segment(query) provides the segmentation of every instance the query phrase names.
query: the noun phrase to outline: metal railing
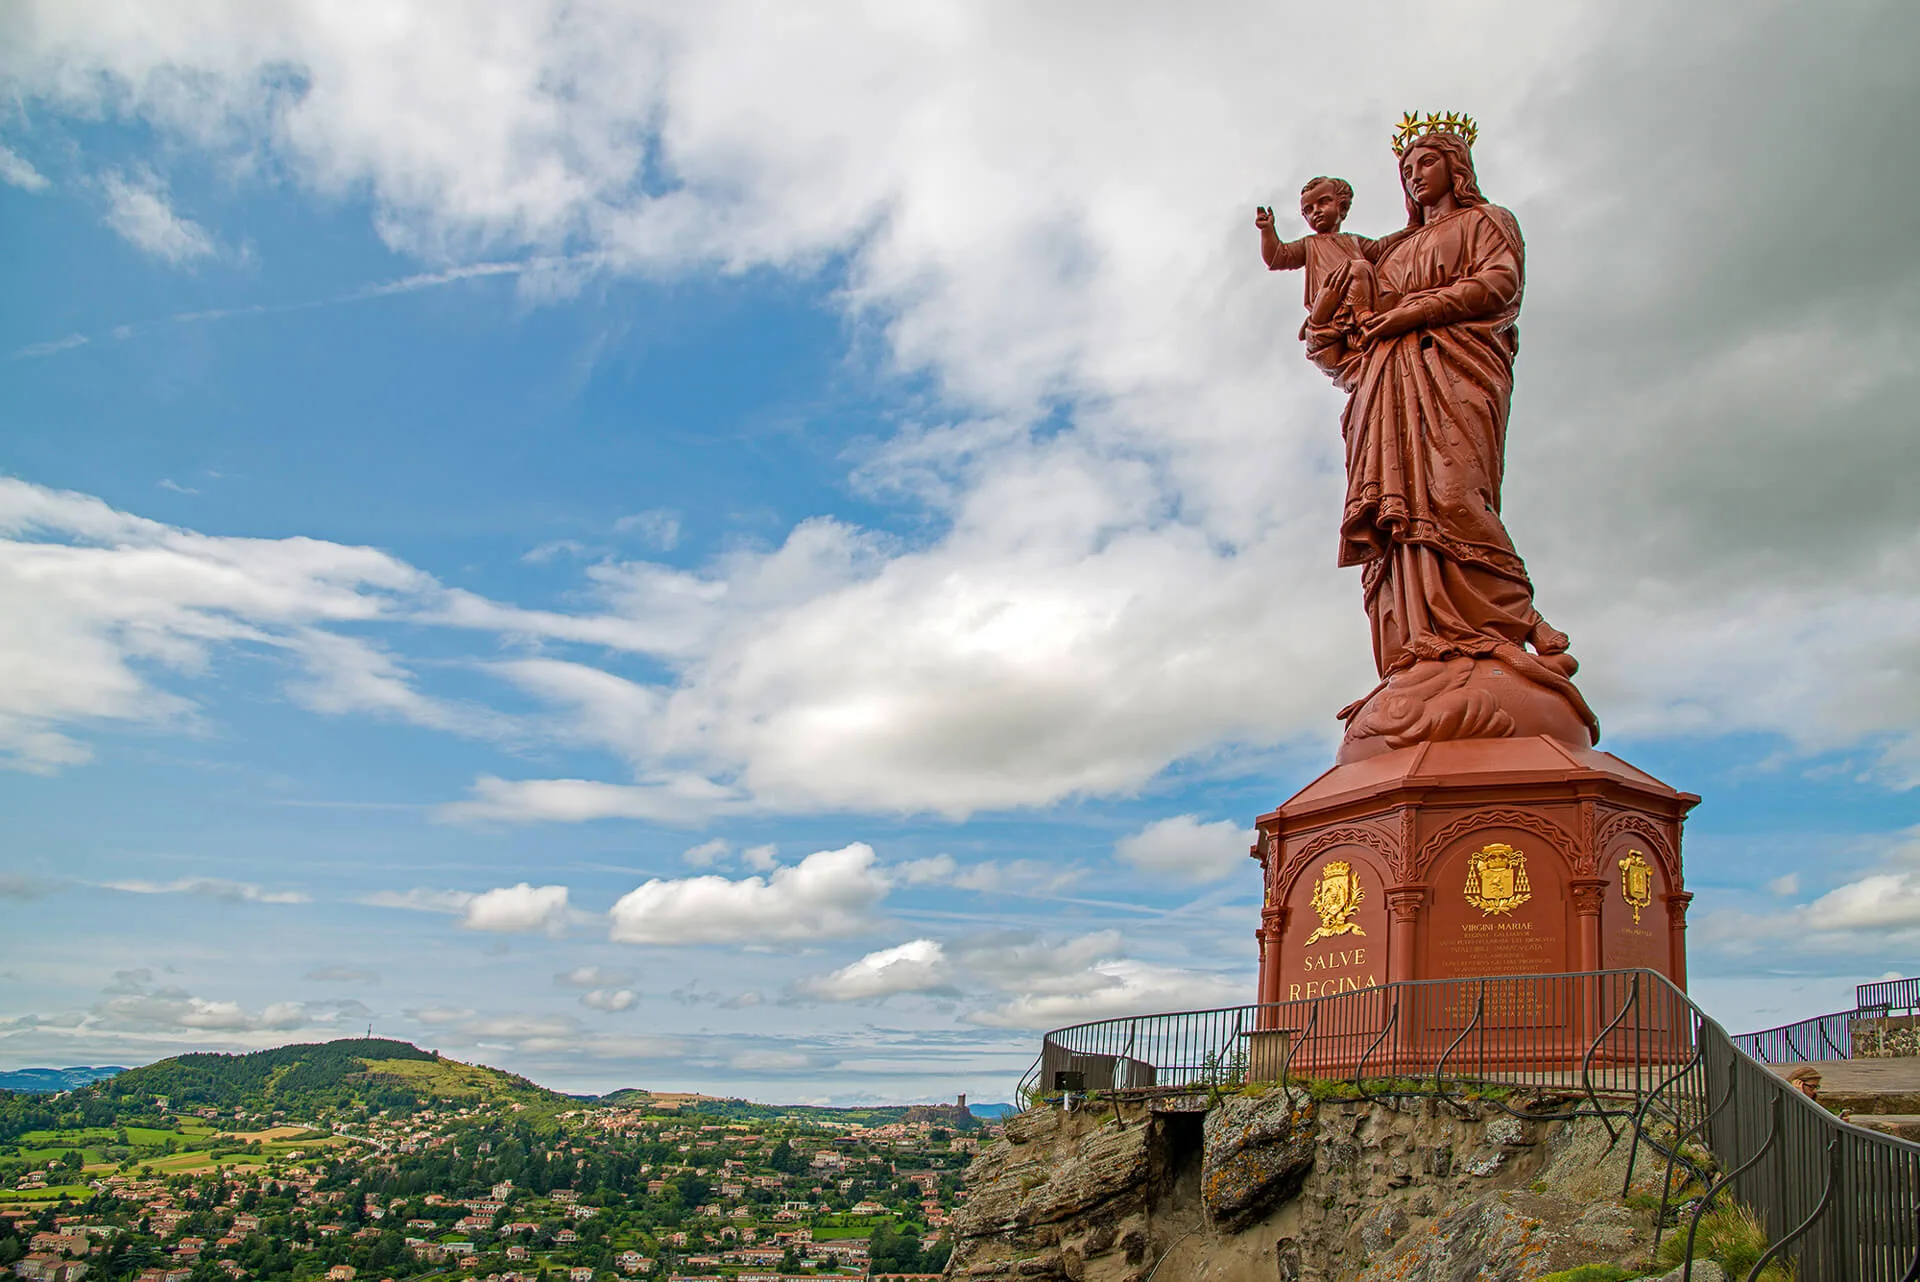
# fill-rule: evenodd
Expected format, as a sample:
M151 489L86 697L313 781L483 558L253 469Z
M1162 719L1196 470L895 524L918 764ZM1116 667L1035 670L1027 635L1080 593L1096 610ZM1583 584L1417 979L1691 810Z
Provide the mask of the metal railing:
M1903 1010L1911 1013L1920 1008L1920 977L1890 980L1858 985L1856 989L1856 1007L1862 1009Z
M1910 1057L1920 1054L1920 978L1909 978L1859 985L1856 989L1856 1009L1827 1014L1764 1030L1736 1035L1733 1039L1743 1052L1769 1065L1812 1061Z
M1920 1145L1844 1123L1748 1054L1714 1022L1701 1021L1701 1050L1712 1095L1704 1127L1706 1143L1724 1174L1709 1191L1729 1190L1734 1198L1761 1212L1773 1246L1768 1256L1783 1254L1792 1259L1800 1282L1908 1282L1920 1276ZM1768 1259L1761 1259L1748 1276L1756 1278Z
M1214 1093L1252 1082L1343 1081L1357 1096L1389 1102L1421 1094L1458 1104L1469 1091L1510 1112L1537 1120L1597 1116L1615 1138L1630 1141L1624 1195L1643 1151L1664 1166L1660 1218L1663 1227L1689 1202L1671 1231L1692 1234L1704 1213L1725 1193L1760 1212L1776 1254L1792 1259L1802 1282L1915 1282L1920 1279L1920 1145L1845 1124L1785 1082L1656 971L1619 971L1403 982L1300 1001L1098 1021L1048 1032L1039 1058L1021 1083L1022 1100L1044 1098L1061 1083L1077 1093ZM1688 1155L1697 1142L1712 1154L1718 1178Z

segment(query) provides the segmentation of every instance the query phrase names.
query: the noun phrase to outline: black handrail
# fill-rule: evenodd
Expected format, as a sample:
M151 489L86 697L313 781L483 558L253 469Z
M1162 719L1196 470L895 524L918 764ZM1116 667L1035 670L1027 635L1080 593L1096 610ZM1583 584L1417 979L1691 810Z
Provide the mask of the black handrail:
M1473 1019L1466 1025L1442 1053L1436 1064L1434 1078L1436 1095L1446 1104L1457 1111L1464 1111L1464 1105L1458 1104L1444 1088L1443 1079L1444 1066L1447 1060L1468 1034L1479 1027L1485 1008L1485 995L1483 987L1477 1000Z
M1599 1046L1611 1035L1637 1003L1640 987L1638 973L1631 976L1628 996L1618 1012L1589 1044L1581 1060L1581 1079L1583 1090L1609 1134L1610 1146L1617 1141L1618 1135L1606 1110L1602 1108L1592 1083L1591 1068L1594 1055Z
M1775 1095L1770 1102L1768 1138L1743 1162L1709 1186L1695 1203L1690 1221L1685 1253L1686 1266L1682 1276L1682 1282L1690 1282L1696 1237L1700 1221L1718 1194L1755 1166L1766 1156L1779 1132L1782 1099Z
M1656 1219L1652 1250L1656 1255L1664 1232L1666 1217L1663 1210L1671 1200L1673 1170L1676 1160L1683 1160L1685 1142L1697 1129L1704 1136L1711 1120L1733 1101L1738 1081L1737 1077L1728 1075L1726 1092L1718 1105L1713 1106L1692 1126L1682 1133L1677 1134L1674 1148L1668 1155L1668 1161L1663 1178L1661 1202L1663 1214ZM1623 1197L1628 1189L1623 1187ZM1706 1179L1702 1185L1712 1182Z
M1745 1282L1757 1282L1767 1264L1775 1257L1783 1252L1788 1245L1799 1237L1827 1210L1839 1181L1839 1137L1828 1141L1828 1178L1820 1199L1813 1210L1794 1229L1774 1243L1762 1254L1749 1271Z

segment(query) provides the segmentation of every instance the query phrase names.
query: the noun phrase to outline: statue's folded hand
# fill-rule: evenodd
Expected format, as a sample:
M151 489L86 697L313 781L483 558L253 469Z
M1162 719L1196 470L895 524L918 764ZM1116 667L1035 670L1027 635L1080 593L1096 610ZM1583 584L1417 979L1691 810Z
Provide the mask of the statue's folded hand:
M1363 325L1361 335L1362 341L1368 343L1396 338L1412 332L1422 327L1425 321L1423 310L1415 306L1402 305L1373 317Z

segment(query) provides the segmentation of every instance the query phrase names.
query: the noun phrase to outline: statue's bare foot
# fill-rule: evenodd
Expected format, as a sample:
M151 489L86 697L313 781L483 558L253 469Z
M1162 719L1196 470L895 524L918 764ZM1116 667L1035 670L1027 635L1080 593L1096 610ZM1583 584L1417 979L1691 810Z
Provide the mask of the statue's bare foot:
M1536 620L1526 639L1538 655L1558 655L1566 652L1570 646L1570 636L1554 628L1542 618Z

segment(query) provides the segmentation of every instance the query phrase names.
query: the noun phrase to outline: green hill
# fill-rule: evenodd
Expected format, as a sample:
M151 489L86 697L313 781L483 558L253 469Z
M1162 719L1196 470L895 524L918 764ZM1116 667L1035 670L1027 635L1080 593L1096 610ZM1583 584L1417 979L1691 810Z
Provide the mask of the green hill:
M477 1104L500 1101L534 1104L564 1104L566 1099L514 1074L446 1059L402 1041L356 1038L323 1043L295 1044L247 1054L193 1053L132 1069L83 1089L119 1110L136 1109L163 1096L176 1112L206 1107L255 1111L282 1110L291 1115L311 1116L325 1110L362 1106L376 1109L429 1107L437 1103Z

